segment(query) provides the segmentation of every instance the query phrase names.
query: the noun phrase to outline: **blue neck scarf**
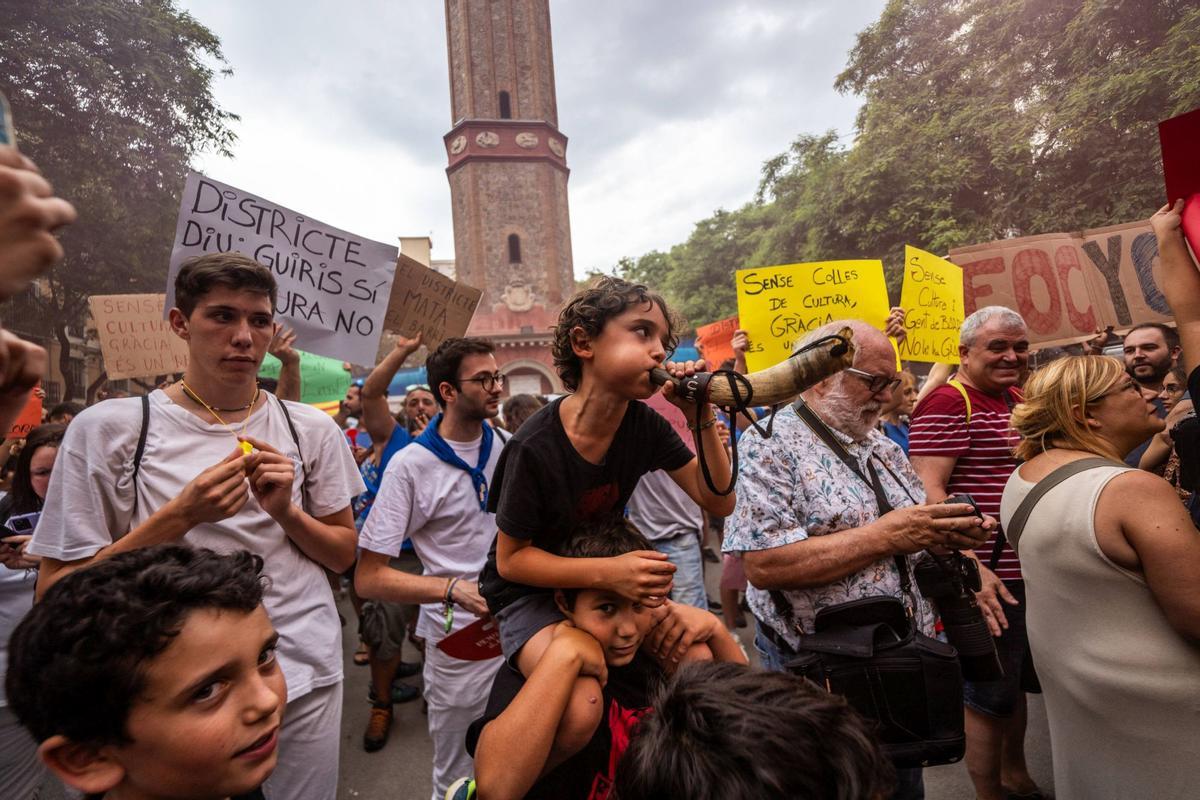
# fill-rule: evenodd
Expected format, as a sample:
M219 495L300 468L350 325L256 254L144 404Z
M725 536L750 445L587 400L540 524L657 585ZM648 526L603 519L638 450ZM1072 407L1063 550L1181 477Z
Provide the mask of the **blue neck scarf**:
M491 426L485 421L482 425L482 436L478 464L473 468L463 461L446 441L440 436L439 428L443 415L439 412L429 423L421 435L415 439L415 443L423 446L445 463L468 472L480 502L480 510L487 510L488 484L484 470L489 460L495 434Z

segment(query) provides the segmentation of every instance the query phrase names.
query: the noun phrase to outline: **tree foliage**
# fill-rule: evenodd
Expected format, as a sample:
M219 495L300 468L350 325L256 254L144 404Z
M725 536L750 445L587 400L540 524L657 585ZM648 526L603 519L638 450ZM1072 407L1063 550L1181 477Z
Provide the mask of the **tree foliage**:
M91 294L163 291L180 192L192 157L207 148L227 154L235 137L229 125L238 118L218 106L211 92L212 80L224 61L217 36L170 0L0 0L0 85L11 102L20 148L38 164L60 195L77 205L80 220L61 234L67 258L49 274L50 295L24 298L22 308L37 308L37 319L20 320L24 327L55 334L63 345L62 363L67 397L81 397L83 387L71 385L66 365L69 354L67 327L78 327L85 314L87 298Z
M943 253L953 247L1007 237L1115 224L1145 217L1164 202L1156 123L1200 105L1200 6L1186 0L891 0L878 20L860 33L835 88L863 97L852 143L843 147L835 132L799 135L788 150L764 164L756 199L734 212L720 211L698 224L686 243L624 262L618 269L656 283L696 324L736 312L732 272L750 266L845 258L883 258L896 297L904 243Z

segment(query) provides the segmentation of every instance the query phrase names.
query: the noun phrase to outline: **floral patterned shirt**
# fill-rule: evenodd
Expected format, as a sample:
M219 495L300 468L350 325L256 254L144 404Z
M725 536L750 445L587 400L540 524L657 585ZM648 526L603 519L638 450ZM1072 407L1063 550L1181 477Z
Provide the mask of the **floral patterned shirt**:
M772 438L764 439L755 431L742 437L736 508L726 521L723 551L734 553L778 548L813 537L865 526L880 517L873 489L834 454L789 406L777 413ZM895 596L911 607L910 599L903 597L894 559L887 557L826 586L781 592L792 610L792 625L778 612L768 592L749 584L746 598L756 618L782 636L794 648L801 643L796 627L812 634L815 613L822 608L870 596ZM865 460L872 458L889 502L897 509L925 501L923 485L899 446L874 429L861 443L834 429L834 433L869 478ZM935 614L913 585L917 601L914 617L926 635L934 635Z

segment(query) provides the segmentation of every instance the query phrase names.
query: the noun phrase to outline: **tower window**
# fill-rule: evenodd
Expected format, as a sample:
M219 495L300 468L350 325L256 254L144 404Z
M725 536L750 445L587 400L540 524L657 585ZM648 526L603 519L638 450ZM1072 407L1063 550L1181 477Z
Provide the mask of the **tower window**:
M508 237L508 251L510 263L521 263L521 254L520 239L517 234L510 234Z
M506 91L499 91L499 117L502 119L511 119L512 117L510 94Z

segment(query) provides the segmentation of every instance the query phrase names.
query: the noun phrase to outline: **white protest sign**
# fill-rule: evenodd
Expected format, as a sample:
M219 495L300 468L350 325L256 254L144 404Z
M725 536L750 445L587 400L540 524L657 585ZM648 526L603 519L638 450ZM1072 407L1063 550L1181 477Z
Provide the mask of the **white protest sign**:
M192 172L184 186L167 284L167 308L174 306L174 283L181 264L189 258L206 253L238 251L269 267L279 284L275 318L295 328L298 349L359 364L374 364L389 298L399 248L377 242L332 227L254 195Z

